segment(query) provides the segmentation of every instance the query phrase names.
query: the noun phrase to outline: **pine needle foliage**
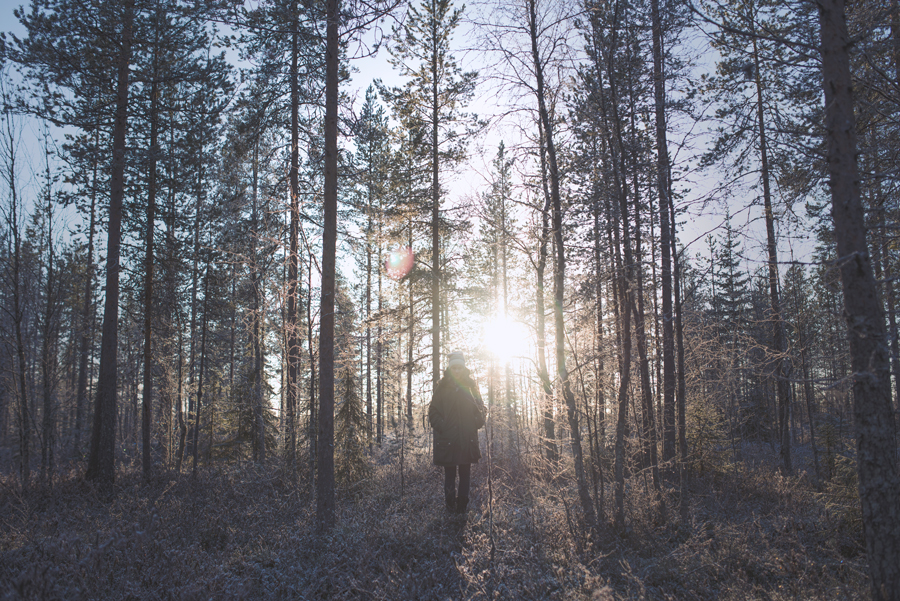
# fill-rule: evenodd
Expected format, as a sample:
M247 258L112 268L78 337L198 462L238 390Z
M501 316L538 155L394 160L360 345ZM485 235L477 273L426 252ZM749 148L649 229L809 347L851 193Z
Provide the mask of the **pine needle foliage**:
M351 367L343 366L337 376L339 401L335 417L336 477L338 485L344 488L352 488L368 477L371 470L366 454L366 437L367 419L362 400L358 392L356 376Z
M256 423L254 409L254 398L257 374L253 371L252 366L248 366L236 383L234 397L227 402L220 421L217 425L218 435L224 439L213 445L217 456L234 459L244 459L252 456L253 443L256 438ZM277 418L268 402L263 402L264 411L263 418L266 430L265 435L267 448L276 448ZM262 378L261 391L265 400L271 398L273 391L266 378Z

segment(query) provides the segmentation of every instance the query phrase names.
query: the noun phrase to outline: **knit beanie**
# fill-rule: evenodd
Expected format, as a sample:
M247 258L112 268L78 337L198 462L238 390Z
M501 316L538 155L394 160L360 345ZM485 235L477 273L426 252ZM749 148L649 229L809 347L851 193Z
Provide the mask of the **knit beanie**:
M456 351L458 352L452 352L449 356L449 367L451 368L457 366L465 367L465 363L464 356L462 352Z

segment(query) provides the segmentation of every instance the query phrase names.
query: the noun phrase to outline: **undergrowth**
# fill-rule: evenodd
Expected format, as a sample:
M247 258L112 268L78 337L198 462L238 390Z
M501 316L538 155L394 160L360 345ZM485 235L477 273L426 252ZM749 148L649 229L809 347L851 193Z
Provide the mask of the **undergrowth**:
M145 484L137 472L122 471L112 492L99 489L72 475L48 489L20 493L10 479L0 483L0 599L370 599L374 600L521 599L580 599L598 601L633 599L767 599L866 599L865 559L855 495L839 482L817 489L803 477L786 478L764 462L749 467L707 470L691 479L688 521L680 521L675 484L663 486L664 516L645 478L632 477L626 495L627 529L618 533L611 525L611 498L605 499L597 532L591 538L582 524L570 466L548 471L522 462L493 462L489 494L487 466L484 461L473 470L472 502L466 519L445 515L441 491L441 475L425 451L406 451L402 476L395 456L375 456L367 481L339 494L337 527L324 535L316 532L313 487L303 475L293 476L278 463L216 465L200 469L196 478L164 474Z

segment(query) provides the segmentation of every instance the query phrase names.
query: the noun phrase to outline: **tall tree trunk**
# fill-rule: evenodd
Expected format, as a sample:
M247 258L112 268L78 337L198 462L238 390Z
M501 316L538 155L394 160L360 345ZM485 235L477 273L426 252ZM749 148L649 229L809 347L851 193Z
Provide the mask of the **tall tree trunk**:
M373 402L372 379L372 329L371 325L372 313L372 284L373 252L371 238L374 227L372 211L371 193L370 190L367 206L366 251L366 268L365 305L365 364L366 414L366 436L371 450L373 435Z
M790 416L791 412L790 363L787 353L785 329L780 306L778 275L777 244L774 227L774 215L770 187L770 174L767 149L767 138L765 125L759 55L755 36L753 42L753 56L755 67L755 81L757 101L758 134L759 138L761 171L767 239L768 267L768 276L771 316L773 328L773 350L776 367L776 389L778 401L778 418L780 430L781 456L785 473L792 474Z
M208 320L209 278L209 264L207 261L205 273L203 312L203 320L201 334L200 357L195 417L193 427L192 454L192 477L196 477L198 460L199 434L201 426L201 410L205 369L206 355L206 343Z
M644 443L652 476L653 486L657 493L657 499L663 512L660 478L659 474L657 434L651 381L649 365L648 345L646 331L646 317L644 302L643 271L640 267L636 270L637 292L632 301L636 300L636 306L631 308L635 318L635 328L638 351L640 361L639 366L643 403ZM635 237L635 251L638 263L642 257L642 242L640 212L640 205L637 186L636 185L634 201Z
M78 376L76 398L76 409L73 453L74 457L80 457L82 452L81 437L84 424L84 414L88 401L88 366L94 324L93 305L94 247L94 236L96 225L96 200L98 181L98 161L95 155L92 166L92 181L90 195L90 210L88 236L87 261L83 293L79 339ZM95 151L99 144L99 130L96 130L94 135Z
M154 49L151 87L150 91L151 105L149 118L151 127L150 136L148 190L146 213L145 267L144 282L144 354L142 408L142 470L144 479L148 481L152 473L151 438L152 389L153 383L152 377L153 365L152 340L154 245L155 219L157 184L157 162L159 150L158 141L158 68L159 60L158 47ZM157 47L160 41L156 39Z
M409 312L408 335L407 357L406 368L406 401L407 419L412 425L412 386L414 363L415 298L412 278L408 278L408 292ZM408 248L412 250L413 236L413 228L412 217L408 222Z
M322 531L330 531L335 523L334 430L334 328L337 219L338 154L337 141L338 78L339 56L338 38L339 0L326 0L326 81L324 134L325 142L324 171L324 204L322 278L319 351L320 375L320 401L318 439L317 498L317 526Z
M203 212L202 169L195 191L195 212L193 230L193 244L191 278L191 313L189 331L188 383L187 390L188 398L187 419L183 420L180 428L178 449L176 455L176 472L180 473L185 455L187 440L194 438L192 429L197 422L195 414L194 385L196 370L197 327L199 275L199 260L201 247L200 234ZM257 182L254 171L254 194L257 187ZM254 169L257 163L254 158Z
M651 11L653 42L653 67L657 162L657 189L659 200L660 243L661 251L662 339L663 363L663 462L674 460L676 451L675 402L675 358L672 295L671 251L670 237L675 238L669 226L669 208L671 201L668 178L669 162L667 147L667 122L665 110L665 78L663 60L663 35L659 11L659 0L651 0Z
M287 341L288 345L287 362L286 427L286 452L289 465L293 470L296 459L296 416L299 392L300 342L298 318L298 272L299 260L298 256L299 206L299 102L299 17L297 1L293 0L291 4L291 66L290 70L291 110L291 152L290 175L291 213L289 246L290 250L287 287Z
M116 104L113 138L113 157L111 166L107 258L106 294L102 332L100 363L89 459L85 476L86 480L94 480L110 486L115 480L115 455L117 408L117 364L119 280L122 203L124 195L125 147L129 85L129 67L131 59L132 31L134 15L134 0L126 0L123 10L123 22L117 69Z
M383 346L382 342L383 330L382 322L379 318L376 334L376 434L377 443L381 444L383 433L384 378L383 369ZM381 197L379 197L379 212L377 244L377 259L376 263L379 267L377 281L377 311L380 317L383 310L382 272L380 268L382 264L382 231L384 211Z
M619 271L618 282L619 296L622 300L620 321L621 341L620 379L617 403L618 407L616 428L614 473L615 481L615 526L621 530L625 525L624 506L625 441L627 433L628 393L630 381L632 343L631 328L631 303L627 298L632 294L626 269ZM629 244L626 237L625 244Z
M593 195L591 206L593 221L594 280L596 308L596 328L595 332L596 338L595 350L596 356L596 389L595 393L597 401L596 406L596 449L594 453L595 461L600 462L600 448L605 448L606 428L606 409L605 382L603 309L601 287L603 278L601 245L602 231L600 219L600 190L596 189ZM595 173L594 181L599 182L599 174Z
M48 255L45 294L45 302L43 322L41 363L43 412L42 427L42 442L41 481L52 484L52 476L54 468L54 450L56 426L56 410L53 393L58 352L54 348L57 334L56 317L56 293L53 289L56 285L54 246L52 225L53 221L51 181L49 159L49 146L45 150L47 188L46 192L47 238Z
M674 234L676 226L675 213L673 203L669 203L669 217L672 235L670 239L671 245L671 255L673 259L673 265L675 325L675 338L677 365L676 409L677 420L676 424L679 460L682 465L682 473L687 460L686 427L686 386L682 292L681 287L681 263ZM686 498L686 491L682 489L682 499ZM671 199L671 187L668 193ZM671 186L671 178L668 179Z
M815 473L817 480L821 478L820 466L818 454L818 446L816 441L815 418L815 403L814 392L812 384L812 376L810 372L806 349L804 346L804 341L801 335L799 342L801 349L801 361L804 384L804 391L806 402L809 423L810 437L810 444L813 455Z
M27 383L27 366L22 328L24 317L24 298L22 271L22 251L21 234L19 228L19 197L17 188L16 151L17 144L16 135L10 112L6 110L4 116L6 129L4 143L8 161L5 165L11 203L7 217L9 230L12 238L12 272L13 318L15 325L16 351L17 365L13 378L15 395L18 402L16 408L19 433L19 469L22 487L27 489L30 479L30 447L31 427Z
M556 441L554 410L554 395L546 358L545 272L548 255L548 245L551 237L550 224L550 215L551 199L549 188L546 161L546 143L542 121L538 119L540 159L544 203L541 213L541 231L539 241L538 259L536 267L536 302L535 306L537 329L538 374L543 394L542 422L544 450L548 464L553 465L560 459Z
M857 434L857 454L859 493L873 600L900 600L900 488L891 400L889 353L881 304L868 251L856 160L857 148L849 52L852 43L847 29L843 0L823 0L819 4L828 170L832 194L832 213L844 301L844 315L847 323L852 369L853 408Z
M441 302L440 224L439 149L439 137L438 133L440 101L438 89L439 71L439 42L438 21L435 15L434 0L432 0L431 34L430 41L432 45L430 70L432 80L431 121L432 201L431 229L432 237L432 369L433 388L437 386L441 376L440 368L441 348L441 323L440 316Z
M251 412L253 416L252 429L252 455L255 462L265 461L266 455L265 422L263 414L263 381L265 377L263 354L263 294L261 260L258 250L261 237L260 229L259 184L259 139L257 135L253 158L253 184L251 222L253 231L250 250L252 263L251 272L252 295L251 308L252 318L250 334L250 343L252 359L252 377ZM288 341L291 335L288 331ZM290 350L288 359L290 363Z
M501 221L500 244L500 275L502 279L502 288L503 318L505 323L509 320L508 307L508 239L508 229L506 221L506 187L504 183L501 194ZM510 357L505 357L504 374L505 404L508 420L508 445L510 449L514 449L515 436L517 429L517 417L513 402L513 393L514 385L512 376L511 361Z
M307 318L307 332L310 374L309 379L309 420L308 427L310 471L312 476L311 482L315 480L318 462L317 454L318 450L318 405L316 392L318 388L317 371L317 360L314 348L312 303L312 288L313 256L307 240L304 235L304 241L308 259L306 308Z
M609 84L611 95L608 109L599 65L597 66L598 88L600 94L601 114L606 124L613 174L613 192L618 204L609 210L614 220L616 264L618 276L615 296L618 310L620 361L620 384L618 392L618 409L615 448L615 523L617 528L622 529L625 523L624 508L625 441L629 424L627 419L631 368L632 339L631 330L631 312L633 305L634 260L632 256L627 197L624 180L624 147L620 126L616 83L613 77L612 56L610 52L607 68L610 78ZM613 29L609 47L616 48L618 43L618 29ZM618 22L619 8L617 3L613 22ZM594 29L600 28L600 24L595 23Z
M554 311L557 371L563 398L566 404L578 491L585 520L592 534L596 529L596 519L584 471L583 453L577 408L566 365L565 336L565 327L563 309L566 265L565 260L565 249L562 228L562 213L560 189L560 178L554 142L552 125L546 101L543 74L543 64L538 50L537 39L538 33L535 0L528 0L529 20L529 30L531 41L531 51L535 73L539 116L543 125L547 151L552 207L552 220L556 251L556 266L554 281Z

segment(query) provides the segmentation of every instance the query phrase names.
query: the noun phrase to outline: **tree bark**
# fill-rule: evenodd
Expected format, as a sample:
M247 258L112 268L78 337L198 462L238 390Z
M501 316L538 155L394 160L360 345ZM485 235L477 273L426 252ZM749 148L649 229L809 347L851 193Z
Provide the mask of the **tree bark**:
M298 277L299 260L298 256L299 206L299 102L299 19L297 1L291 2L291 66L290 71L291 113L290 214L290 237L289 244L290 252L288 268L287 297L287 336L288 350L287 354L286 411L286 453L289 466L294 469L296 459L296 416L299 392L300 344L298 317Z
M821 46L825 101L825 124L827 148L827 163L832 195L832 214L844 299L844 315L847 323L852 367L853 410L856 426L859 493L873 600L900 600L900 490L892 409L889 355L884 319L867 245L863 206L860 199L855 120L849 54L851 43L845 17L844 0L823 0L818 3L821 33Z
M430 42L432 46L430 70L432 79L432 92L431 105L432 117L431 130L432 188L431 192L432 198L432 296L432 365L433 388L437 386L441 376L440 368L441 346L440 294L441 290L440 237L440 200L439 167L439 138L438 133L440 102L438 86L439 74L439 33L434 0L432 0L431 23L432 28Z
M671 255L673 259L673 280L676 360L677 358L676 419L680 493L679 506L680 516L684 524L688 520L688 486L687 457L686 426L686 390L683 309L681 291L681 262L676 245L676 238L674 234L676 227L675 213L673 203L669 202L669 215L671 230ZM667 177L670 189L668 197L671 198L671 177Z
M337 219L338 153L337 142L338 76L339 58L338 35L338 0L326 0L326 81L324 133L325 143L324 170L324 219L319 354L320 371L320 407L318 419L317 525L320 531L330 531L335 525L334 425L334 328Z
M552 210L552 220L556 249L556 267L554 281L554 309L557 373L559 378L562 395L567 407L567 412L578 492L585 520L591 532L596 531L596 518L584 472L583 453L577 408L566 365L565 338L565 327L563 309L566 265L565 260L565 250L562 229L562 213L560 189L560 179L549 111L546 105L545 88L543 76L543 66L537 44L537 21L535 0L528 0L529 20L529 29L531 41L531 51L535 70L536 88L539 115L544 129L548 161Z
M201 410L203 390L206 356L206 343L208 320L209 278L209 263L207 263L206 268L204 287L203 320L201 335L200 362L195 417L193 427L192 454L192 477L196 477L198 460L199 435L201 424Z
M603 234L600 217L601 211L600 186L594 190L591 206L593 223L594 278L596 307L596 342L595 346L596 360L596 413L597 417L595 432L596 436L594 456L598 466L600 459L600 449L606 447L606 412L604 342L604 327L602 295L603 267L603 259L601 251L601 241ZM599 173L595 171L593 179L598 185L601 180ZM596 148L596 135L594 140ZM599 152L594 154L599 157Z
M631 308L634 315L636 340L638 345L639 367L643 405L644 444L652 477L653 486L657 493L657 499L663 512L660 477L659 473L657 431L650 375L648 347L645 322L646 316L644 302L643 269L638 267L636 274L637 289L636 294L636 306ZM634 202L635 236L635 253L637 257L642 257L642 244L639 197L635 188Z
M661 251L662 340L663 360L663 462L674 460L676 454L675 399L675 358L672 295L671 248L670 237L675 237L669 226L669 206L671 202L668 179L669 165L667 146L667 123L665 109L665 78L663 67L662 29L659 11L659 0L651 0L651 10L653 45L653 69L657 159L657 189L659 200L660 243Z
M142 470L144 479L149 481L152 471L151 441L152 383L153 358L152 349L152 317L155 219L157 183L158 129L158 49L154 49L151 89L150 88L151 106L149 118L151 127L149 160L148 191L146 214L145 265L144 290L144 354L142 408Z
M263 382L264 378L263 341L263 296L261 260L258 250L261 237L260 233L259 180L259 135L255 140L253 160L253 183L251 219L253 232L250 251L252 264L251 271L251 279L252 287L250 344L252 356L252 392L250 401L253 418L252 427L252 459L257 462L265 461L266 455L265 432L265 422L263 416Z
M6 111L4 116L6 131L4 142L8 162L5 166L11 204L7 219L12 241L13 262L12 273L13 318L15 323L16 353L17 364L14 378L14 391L17 402L16 410L18 419L19 435L19 469L22 487L27 489L30 479L30 450L31 427L27 388L27 367L22 326L24 318L24 307L22 273L22 251L21 234L19 228L19 199L16 176L16 134L10 112ZM4 104L6 99L4 92Z
M408 278L408 291L409 313L407 354L406 371L406 401L407 419L412 425L412 387L414 363L414 349L415 345L414 341L415 323L415 296L412 278ZM408 238L407 243L409 249L412 249L413 237L413 225L411 216L408 221Z
M554 409L554 395L547 365L546 354L545 272L548 255L548 244L551 237L550 224L550 216L551 198L549 190L546 162L546 144L542 120L538 120L539 133L540 159L544 203L541 213L541 231L539 241L536 284L536 302L535 306L537 329L538 374L543 394L542 422L544 450L547 461L552 465L558 461L559 455L556 440Z
M94 320L93 309L94 242L96 207L96 197L98 181L98 161L95 156L92 168L92 182L90 194L90 210L88 236L87 263L83 293L79 339L78 378L77 382L76 403L75 428L73 446L73 454L76 458L81 456L81 438L84 421L84 413L88 402L87 398L88 378L88 365ZM95 131L95 146L99 146L99 131Z
M123 24L117 69L116 106L113 136L113 158L111 167L107 256L106 294L101 341L100 363L90 451L85 478L110 486L115 480L115 453L117 410L117 365L119 280L122 203L124 195L125 147L133 21L134 17L134 0L127 0L123 8Z
M785 330L780 304L778 272L777 243L774 227L774 215L770 187L770 171L769 167L759 55L755 36L753 42L753 57L755 68L755 82L757 101L758 132L765 219L767 235L768 277L771 316L773 329L773 350L775 366L776 390L778 401L778 418L783 468L787 474L792 474L790 417L791 411L790 362L788 357Z
M46 172L46 181L47 249L48 253L44 314L43 322L41 364L43 406L41 479L43 482L52 484L52 477L54 466L54 451L56 428L56 409L54 401L54 385L58 354L54 348L57 335L56 314L57 295L54 290L56 283L53 231L52 195L49 159L49 146L45 150Z

